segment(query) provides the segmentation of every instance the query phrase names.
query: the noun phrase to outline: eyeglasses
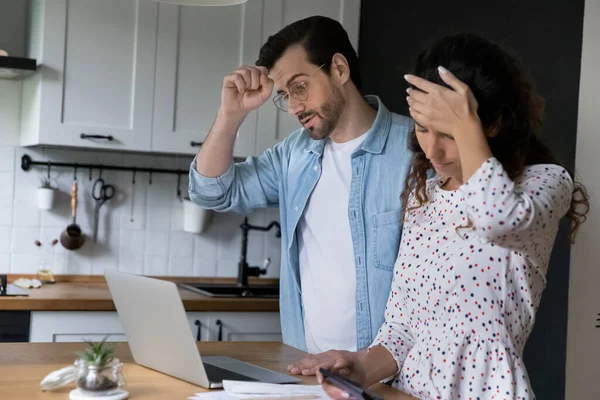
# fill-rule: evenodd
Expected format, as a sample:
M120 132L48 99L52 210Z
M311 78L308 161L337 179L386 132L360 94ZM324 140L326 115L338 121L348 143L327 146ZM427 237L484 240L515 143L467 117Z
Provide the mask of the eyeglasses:
M327 64L323 64L320 66L302 81L298 81L289 86L288 91L284 93L281 93L273 98L273 102L277 108L287 113L289 109L289 100L290 96L294 99L300 101L305 101L308 99L307 84L307 80L318 71Z

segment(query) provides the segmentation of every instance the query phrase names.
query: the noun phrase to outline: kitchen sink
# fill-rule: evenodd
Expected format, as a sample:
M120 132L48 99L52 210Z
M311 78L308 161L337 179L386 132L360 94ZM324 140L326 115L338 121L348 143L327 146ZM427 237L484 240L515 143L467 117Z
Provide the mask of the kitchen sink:
M246 287L240 287L236 285L226 284L211 284L193 283L191 284L180 284L180 287L209 297L226 298L244 297L249 298L279 298L279 285L253 285Z

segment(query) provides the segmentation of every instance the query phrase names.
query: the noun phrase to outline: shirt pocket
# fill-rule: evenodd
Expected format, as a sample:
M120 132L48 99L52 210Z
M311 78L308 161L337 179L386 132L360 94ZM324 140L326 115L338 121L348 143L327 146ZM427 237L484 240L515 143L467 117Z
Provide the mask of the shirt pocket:
M401 234L401 209L391 211L377 214L373 217L374 233L375 266L380 269L393 270L398 252Z

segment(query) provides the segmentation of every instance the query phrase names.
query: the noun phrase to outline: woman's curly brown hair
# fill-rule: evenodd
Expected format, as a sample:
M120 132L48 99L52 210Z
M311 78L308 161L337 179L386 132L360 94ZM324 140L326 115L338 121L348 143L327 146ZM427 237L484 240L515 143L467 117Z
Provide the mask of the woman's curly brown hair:
M541 140L542 123L544 108L544 100L535 90L528 76L519 65L515 57L498 45L476 35L470 34L458 34L440 39L418 56L416 66L413 74L438 84L448 87L441 79L436 68L441 65L448 69L470 88L478 102L478 114L485 133L495 132L497 135L488 135L488 142L495 158L501 163L511 179L514 180L522 174L527 166L546 163L564 166ZM409 139L409 147L413 152L412 168L406 179L402 195L403 213L407 211L407 204L410 193L414 191L416 200L419 207L428 201L426 189L427 172L433 167L418 144L414 130ZM589 208L589 197L584 186L575 180L574 171L568 171L574 182L574 187L570 207L566 216L571 222L573 242L580 225L585 221Z

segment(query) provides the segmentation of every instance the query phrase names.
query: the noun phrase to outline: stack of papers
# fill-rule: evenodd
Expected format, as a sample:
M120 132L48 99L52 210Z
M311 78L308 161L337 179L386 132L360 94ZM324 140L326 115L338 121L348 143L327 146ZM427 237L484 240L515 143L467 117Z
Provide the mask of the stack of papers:
M248 399L256 400L261 399L272 400L323 400L328 399L327 395L320 385L301 385L293 384L285 385L254 382L235 381L225 380L223 382L224 391L214 391L201 393L197 393L188 400L225 400Z

